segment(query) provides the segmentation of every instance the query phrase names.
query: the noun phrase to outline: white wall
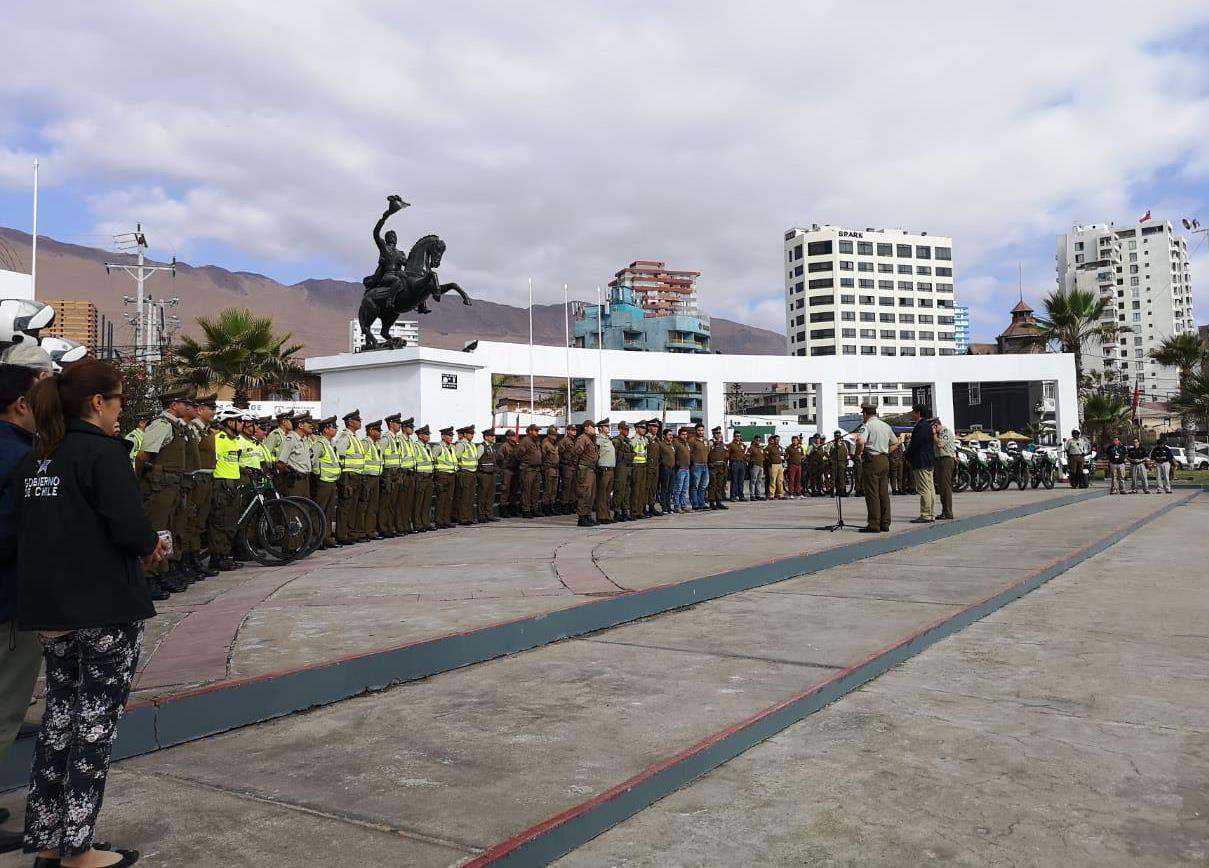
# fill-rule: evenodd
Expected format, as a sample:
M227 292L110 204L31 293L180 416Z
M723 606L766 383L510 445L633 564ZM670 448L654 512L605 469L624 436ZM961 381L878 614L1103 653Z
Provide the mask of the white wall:
M953 416L952 391L953 382L1057 381L1057 428L1065 431L1077 426L1073 357L1067 354L929 357L912 359L897 357L797 357L702 354L648 353L539 346L532 348L534 375L588 380L588 414L594 419L617 415L609 410L608 383L612 380L660 380L703 383L704 422L708 430L725 422L725 388L728 383L796 381L816 384L822 396L817 428L829 433L839 425L836 396L843 381L931 383L936 415L951 423ZM480 341L477 350L467 353L431 348L413 348L307 359L307 370L321 374L325 411L339 415L357 407L366 421L396 411L415 416L420 424L488 427L493 423L490 399L492 374L528 374L531 368L529 345ZM457 389L442 389L442 373L458 376ZM595 388L599 377L607 387Z
M30 274L0 270L0 299L33 299L33 289Z

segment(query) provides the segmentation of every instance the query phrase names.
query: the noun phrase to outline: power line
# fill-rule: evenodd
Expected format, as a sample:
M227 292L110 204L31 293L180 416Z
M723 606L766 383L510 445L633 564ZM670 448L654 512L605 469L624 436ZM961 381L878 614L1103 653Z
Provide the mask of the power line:
M147 278L159 272L170 272L175 278L176 270L175 256L171 265L147 265L145 261L147 242L139 222L134 232L112 236L117 252L131 253L137 256L135 265L105 262L106 273L119 269L131 275L136 281L137 293L135 297L123 296L123 304L136 304L136 313L126 318L134 327L136 361L141 361L150 370L160 361L163 347L167 340L167 324L173 323L179 324L179 317L165 317L164 307L179 305L179 298L163 299L156 300L146 295L144 285Z

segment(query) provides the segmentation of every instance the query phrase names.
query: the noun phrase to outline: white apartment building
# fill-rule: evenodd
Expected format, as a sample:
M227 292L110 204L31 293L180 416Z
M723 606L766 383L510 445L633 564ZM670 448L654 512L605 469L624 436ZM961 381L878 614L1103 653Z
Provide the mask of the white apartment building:
M419 326L418 321L400 321L394 323L389 332L392 338L401 338L407 347L419 346ZM349 353L359 353L365 346L365 339L358 320L354 319L349 321L348 333L349 337ZM380 341L381 337L379 324L376 320L373 327L375 335Z
M1101 369L1107 382L1119 382L1131 388L1138 386L1150 400L1166 400L1178 387L1178 370L1159 365L1149 359L1149 352L1169 336L1184 332L1197 332L1193 312L1190 268L1186 240L1174 232L1171 222L1156 218L1140 224L1121 227L1110 224L1077 225L1057 238L1056 266L1058 287L1068 290L1075 288L1091 291L1112 301L1103 321L1116 323L1120 330L1116 337L1085 347L1085 370Z
M896 229L851 230L833 226L814 224L809 228L796 227L784 232L787 354L803 356L868 356L921 357L955 355L953 258L951 238ZM858 413L860 404L873 400L889 414L904 412L912 403L911 383L844 383L838 396L841 417ZM813 395L798 394L796 412L814 417Z

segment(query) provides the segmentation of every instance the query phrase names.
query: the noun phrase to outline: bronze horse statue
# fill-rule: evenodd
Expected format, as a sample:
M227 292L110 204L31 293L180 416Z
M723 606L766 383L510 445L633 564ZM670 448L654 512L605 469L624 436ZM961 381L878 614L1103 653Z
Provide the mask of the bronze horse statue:
M379 250L379 262L374 274L363 278L365 290L358 312L358 318L365 340L365 349L378 349L379 343L372 330L373 321L381 320L380 334L386 349L399 346L399 340L390 336L390 329L402 313L413 309L422 314L431 312L425 303L429 298L438 303L445 292L454 292L461 296L464 304L470 305L471 301L464 290L456 283L439 283L436 270L440 265L447 245L436 235L427 235L419 239L407 254L397 248L397 234L392 230L387 232L384 239L380 233L385 221L394 213L408 206L399 196L388 196L388 208L373 228L373 238Z

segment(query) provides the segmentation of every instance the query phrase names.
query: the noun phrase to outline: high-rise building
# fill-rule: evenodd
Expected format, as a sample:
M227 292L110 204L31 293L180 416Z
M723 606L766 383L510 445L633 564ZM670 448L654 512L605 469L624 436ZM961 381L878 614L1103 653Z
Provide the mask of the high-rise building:
M1164 399L1178 388L1178 371L1151 361L1148 353L1172 335L1196 331L1192 302L1191 276L1186 240L1174 232L1171 222L1161 219L1152 219L1140 224L1118 227L1112 224L1077 225L1057 238L1056 270L1058 286L1063 290L1079 289L1089 291L1110 302L1102 321L1118 326L1118 334L1086 346L1086 371L1099 367L1106 381L1130 387L1140 386L1145 395Z
M696 282L701 272L668 269L665 262L650 260L636 260L615 274L614 279L608 283L609 289L630 288L633 302L651 315L658 316L677 314L696 316L698 312L697 303Z
M969 307L965 305L954 305L954 339L956 354L963 355L968 351L970 340L970 328Z
M790 356L870 355L914 357L956 355L952 238L896 229L851 230L816 223L809 228L796 227L784 232L787 347ZM839 398L841 416L853 415L863 402L879 403L892 414L911 404L911 384L843 384ZM798 394L796 408L801 416L813 417L813 396Z
M411 320L401 321L394 322L389 332L392 338L401 338L406 347L419 346L419 326L418 321ZM349 336L349 353L359 353L365 346L365 338L358 319L349 320L348 332ZM374 322L375 335L380 341L381 337L378 324Z
M95 354L99 343L98 309L91 301L72 299L45 299L41 300L55 309L55 319L51 326L41 330L41 336L66 338L87 346L90 352Z

